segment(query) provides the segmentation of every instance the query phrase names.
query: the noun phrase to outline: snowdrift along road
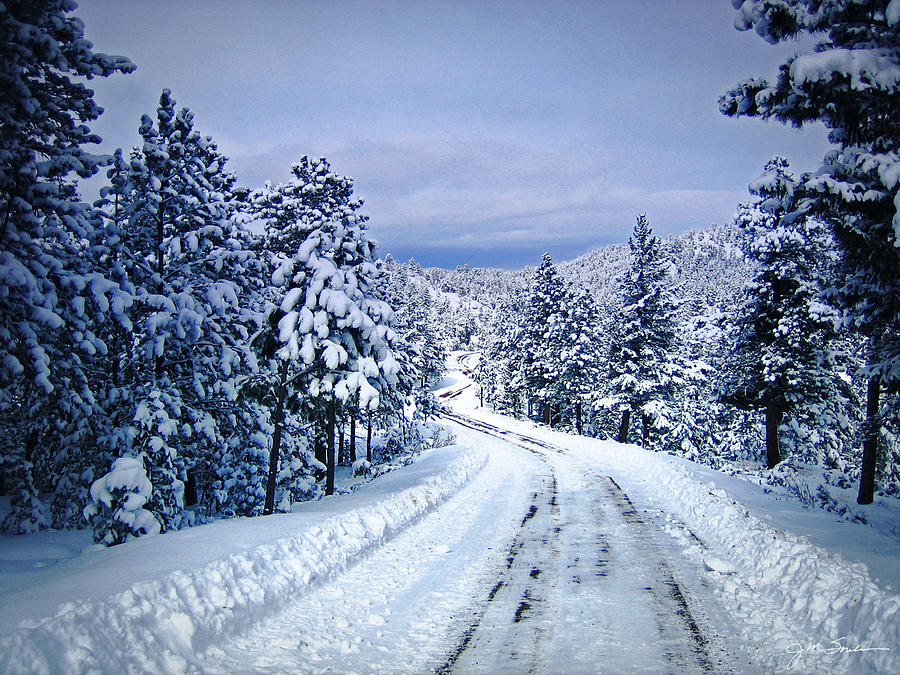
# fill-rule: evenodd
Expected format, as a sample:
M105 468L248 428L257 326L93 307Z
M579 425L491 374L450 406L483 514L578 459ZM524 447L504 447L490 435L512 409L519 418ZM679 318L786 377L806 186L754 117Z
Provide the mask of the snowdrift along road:
M387 475L353 495L310 504L304 511L265 518L282 533L273 542L247 546L259 535L255 530L261 519L233 521L211 533L240 550L192 568L179 564L182 551L188 559L192 548L204 543L196 528L118 546L140 554L119 561L116 548L89 553L92 565L69 576L63 566L44 585L5 597L0 612L9 618L33 605L32 597L46 593L59 598L71 597L50 616L28 620L0 640L0 673L34 672L69 673L98 672L179 672L203 670L198 656L225 637L238 634L257 621L296 600L311 586L331 578L447 499L484 466L485 453L455 446L427 452L416 464ZM79 590L106 578L110 586L125 585L121 591L104 596L100 589L93 598L79 600ZM129 583L131 577L143 575L142 567L156 563L164 557L172 570L157 577Z
M31 584L0 596L0 671L5 672L526 672L900 672L900 595L874 584L864 564L848 562L799 536L773 527L712 482L700 480L684 461L609 442L570 436L477 409L473 390L460 373L453 404L460 445L430 451L414 464L382 477L352 495L306 504L296 513L218 523L78 556L27 576Z

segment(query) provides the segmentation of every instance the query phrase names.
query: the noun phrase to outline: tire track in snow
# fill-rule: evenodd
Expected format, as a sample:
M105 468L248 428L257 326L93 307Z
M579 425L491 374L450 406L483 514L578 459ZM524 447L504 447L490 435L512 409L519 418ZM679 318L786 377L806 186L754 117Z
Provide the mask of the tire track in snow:
M589 476L588 482L598 487L596 503L592 509L596 529L585 531L577 530L568 536L574 552L591 551L594 559L588 562L576 554L566 561L566 570L556 570L557 582L565 577L570 584L590 588L590 592L604 592L601 586L613 572L617 583L621 582L624 566L648 580L640 609L652 615L661 651L660 660L679 671L704 672L722 672L728 669L723 655L711 656L714 649L692 610L692 604L663 555L648 524L643 520L628 496L613 479L582 466L575 468ZM545 553L559 557L559 539L562 528L569 524L560 522L556 471L550 460L557 455L569 456L564 449L541 440L456 413L445 413L446 417L467 428L505 440L543 459L552 477L552 491L544 495L545 508L555 509L555 518L545 523L546 531L539 540ZM490 643L492 649L497 649L497 638L484 636L485 629L479 631L492 604L496 602L502 590L512 584L512 565L523 546L522 530L540 512L536 493L508 556L507 572L494 586L486 599L484 608L464 633L460 642L436 672L451 673L460 662L465 666L459 670L485 669L485 661L471 658L473 653L486 651L481 643ZM542 568L534 565L527 576L534 584L520 583L521 595L512 618L512 626L499 629L514 632L521 629L519 624L538 619L543 611L552 614L552 608L545 607L543 594L561 592L550 584L538 585L539 580L547 578ZM549 630L544 625L535 631L534 648L527 668L510 655L518 670L533 672L544 669L548 664L542 663L541 644ZM633 547L638 553L626 551L625 560L617 560L615 551ZM531 559L540 557L540 550L530 552ZM496 623L489 630L498 631Z
M689 637L695 664L702 672L711 673L721 672L713 664L709 653L710 645L693 614L680 585L675 579L671 568L643 530L647 527L630 498L612 477L604 476L607 482L605 487L611 502L619 511L624 521L635 529L637 537L641 539L643 547L652 551L659 580L664 592L650 585L647 589L666 614L671 615L672 609L681 622L684 633ZM675 665L684 668L689 665L682 660L676 652L666 652L667 659ZM667 634L667 626L661 624L660 631L661 637L672 639Z
M477 595L487 590L494 577L493 570L504 567L509 544L506 534L516 528L529 503L524 498L535 490L538 478L534 474L541 462L514 463L510 453L489 456L488 465L453 497L327 583L318 586L291 605L268 618L239 639L217 646L204 655L201 673L260 672L281 673L356 672L424 672L441 657L449 635L458 636L461 622L470 622Z

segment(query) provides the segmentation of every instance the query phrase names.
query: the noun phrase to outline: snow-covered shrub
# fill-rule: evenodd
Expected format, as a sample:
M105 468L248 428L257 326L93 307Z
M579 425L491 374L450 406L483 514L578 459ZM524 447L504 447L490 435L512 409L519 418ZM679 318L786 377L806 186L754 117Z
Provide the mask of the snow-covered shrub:
M372 472L372 463L362 457L352 464L352 471L354 476L359 477L368 477Z
M316 499L322 495L322 487L316 482L317 475L324 475L327 469L325 465L318 461L310 451L306 449L305 437L294 447L289 447L287 455L280 458L277 480L278 491L281 495L279 502L279 510L290 511L290 504Z
M110 472L94 482L90 490L91 503L84 508L84 518L89 521L94 533L94 542L108 546L112 546L142 535L154 535L159 533L161 528L160 524L151 512L143 508L152 495L152 485L147 476L143 460L135 457L122 457L115 460Z
M50 516L47 507L33 489L23 488L13 495L11 510L2 523L2 531L9 534L28 534L47 529L50 525ZM25 484L34 486L32 482Z
M456 437L452 430L445 426L437 423L429 422L423 426L430 448L435 448L448 446L456 442Z

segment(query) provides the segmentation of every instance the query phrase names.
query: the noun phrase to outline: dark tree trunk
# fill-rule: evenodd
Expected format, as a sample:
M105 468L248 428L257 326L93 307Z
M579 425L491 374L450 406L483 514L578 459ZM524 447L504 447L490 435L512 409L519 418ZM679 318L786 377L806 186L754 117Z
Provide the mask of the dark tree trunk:
M866 428L863 446L863 452L860 483L857 501L860 505L872 504L874 498L875 478L878 447L878 438L880 429L876 422L879 409L880 387L880 379L876 376L869 379L867 395Z
M279 372L279 379L276 394L276 403L272 418L274 428L270 453L264 504L263 515L271 515L274 511L274 503L277 473L283 425L284 411L284 402L286 397L288 362L283 360Z
M327 465L327 448L325 438L325 433L326 433L321 420L317 420L315 424L315 432L314 447L315 457L317 461L324 465Z
M344 425L341 419L337 429L338 435L338 465L345 465L346 461L345 442Z
M641 417L642 427L642 446L646 448L648 446L648 442L650 429L650 421L648 415L642 413Z
M618 435L618 442L623 444L627 442L630 422L631 410L627 409L623 412Z
M371 463L372 461L371 445L372 433L372 414L369 412L367 420L366 450L366 457L368 462Z
M546 400L543 404L543 411L544 423L548 426L552 426L551 410L550 403Z
M581 402L577 402L575 410L576 414L576 431L578 435L582 435L583 430L582 421L582 406Z
M356 453L356 416L351 413L350 418L349 452L349 460L351 465L357 461Z
M327 447L326 454L327 459L326 464L326 486L325 495L334 495L335 473L335 445L334 440L336 411L334 402L329 402L327 408L326 443Z
M778 403L771 402L766 405L765 418L766 433L765 437L767 460L767 465L769 469L774 468L781 460L778 436L778 428L781 422L783 415L783 409Z
M157 220L156 247L156 271L158 276L157 285L157 292L161 297L164 293L164 283L163 279L164 263L163 241L164 237L164 226L163 209L161 204ZM154 363L154 374L156 379L161 378L163 367L163 355L155 356Z

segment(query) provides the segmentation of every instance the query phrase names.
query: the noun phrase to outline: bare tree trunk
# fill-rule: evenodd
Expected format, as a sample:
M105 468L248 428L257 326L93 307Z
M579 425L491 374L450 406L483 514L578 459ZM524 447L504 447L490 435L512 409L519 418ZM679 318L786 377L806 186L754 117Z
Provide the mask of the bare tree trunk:
M370 412L367 419L367 427L366 450L366 457L368 462L371 463L372 461L371 445L372 433L372 413Z
M284 402L286 397L288 361L283 361L279 370L279 380L276 393L276 403L272 418L274 428L270 453L264 504L263 515L271 515L274 511L274 503L277 473L284 418Z
M765 437L767 458L767 465L769 469L774 468L781 460L778 435L778 428L781 422L783 415L783 411L779 404L771 402L766 405L765 417L766 433Z
M617 440L618 442L623 444L627 442L631 413L631 409L626 409L623 413Z
M159 212L157 220L156 247L156 262L158 279L157 284L157 292L161 297L164 293L164 254L163 250L164 228L164 220L163 216L164 212L162 205L159 205ZM154 360L154 374L156 381L162 376L163 355L157 355Z
M544 423L548 426L552 426L551 421L551 410L549 401L544 401L543 406L544 419Z
M328 402L327 413L326 438L327 451L326 449L326 495L333 495L335 482L335 445L334 441L335 427L335 418L336 414L334 401Z
M356 417L352 413L350 416L350 426L349 449L349 460L351 465L357 461L356 453Z
M876 422L879 409L880 387L880 380L877 375L868 380L866 420L866 429L863 446L863 453L860 484L857 501L859 505L871 504L874 499L875 478L878 448L879 427Z
M642 427L642 447L647 447L648 443L650 428L650 421L648 415L642 413L641 417Z
M582 425L582 403L579 401L576 405L576 430L578 435L582 435L583 430Z
M341 419L337 427L338 437L338 465L343 465L346 463L345 442L344 426L343 419Z

